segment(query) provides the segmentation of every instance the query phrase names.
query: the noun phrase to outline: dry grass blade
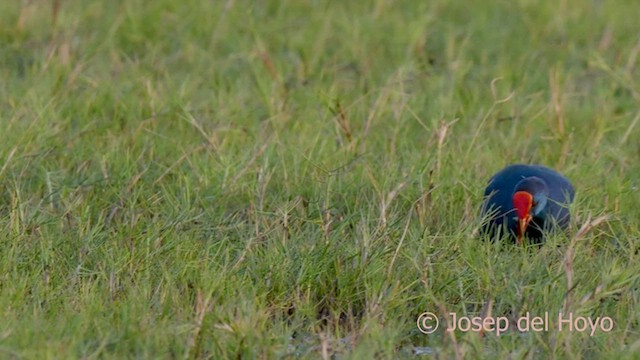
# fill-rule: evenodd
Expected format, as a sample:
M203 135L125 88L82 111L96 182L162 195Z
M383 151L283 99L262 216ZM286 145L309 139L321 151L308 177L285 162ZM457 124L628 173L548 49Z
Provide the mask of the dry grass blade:
M493 299L489 298L483 307L480 314L480 318L483 319L492 318ZM482 327L477 333L478 337L483 338L484 336L484 327Z
M269 144L269 142L265 141L249 160L245 165L234 177L231 182L231 184L234 184L238 182L240 178L244 175L255 162L260 158L267 148Z
M390 205L402 189L408 184L406 180L398 184L393 190L386 194L386 196L381 199L380 210L380 228L385 228L387 224L387 215L388 209Z
M59 0L54 0L52 1L52 5L51 18L52 28L55 29L57 24L58 16L60 9L61 5L61 1Z
M450 127L458 121L458 119L455 119L448 123L443 120L440 121L440 125L436 132L437 142L437 147L436 170L436 175L439 176L441 167L442 159L442 152L447 135Z
M466 353L458 341L454 331L444 331L448 336L449 340L451 341L451 345L454 351L456 360L460 360L465 358L464 353ZM445 305L440 302L437 304L441 314L448 314L451 312L446 309ZM445 315L445 321L446 325L445 329L452 329L456 326L450 322L450 317Z
M564 105L562 95L563 94L560 83L559 77L558 70L555 69L550 71L549 76L549 82L551 94L551 100L553 108L555 114L556 124L556 129L557 133L561 138L565 135L564 112Z
M563 261L567 285L567 291L565 296L563 308L564 312L568 312L571 305L571 293L575 285L573 281L573 273L575 252L575 248L579 240L583 239L588 232L609 219L609 215L603 215L591 220L591 215L588 215L587 219L572 239L566 252Z
M583 239L586 234L594 228L598 226L609 219L609 215L603 215L598 217L591 221L589 216L587 220L581 227L572 240L572 245L574 245L577 241Z
M185 153L166 169L153 183L154 186L158 184L177 166L185 160L190 156L194 155L194 154L207 148L207 144L196 147L187 153Z
M9 153L2 167L1 169L0 167L0 178L2 178L2 176L8 167L17 150L17 146L16 146L12 148L12 149Z
M621 145L625 144L630 136L633 130L638 123L640 123L640 112L638 112L638 113L631 122L631 123L627 128L620 142Z
M338 128L345 138L351 148L353 141L353 134L351 130L347 114L344 108L339 101L336 101L335 105L336 106L330 109L334 116L334 119Z
M387 276L388 281L390 281L391 277L391 275L396 259L408 232L408 229L411 221L412 215L412 211L411 209L408 215L407 214L407 219L404 227L403 232L397 246L391 261L388 269Z
M493 78L490 84L491 91L494 102L494 105L499 104L505 103L511 100L515 94L516 93L512 91L506 97L502 99L498 98L496 84L503 79L501 78L503 77Z
M210 297L205 297L202 291L198 290L196 295L195 312L196 322L192 333L188 340L187 347L184 355L184 359L197 358L199 357L200 348L202 336L202 328L205 316L211 309Z

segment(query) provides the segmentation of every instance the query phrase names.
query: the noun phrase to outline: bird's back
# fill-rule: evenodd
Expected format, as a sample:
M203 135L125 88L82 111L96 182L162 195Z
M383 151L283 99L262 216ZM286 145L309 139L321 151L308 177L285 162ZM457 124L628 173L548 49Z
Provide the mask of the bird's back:
M549 190L547 208L547 216L552 217L554 222L562 228L566 227L570 220L568 204L572 202L574 197L574 188L568 179L552 169L538 165L531 165L518 164L505 167L491 178L484 194L484 203L482 209L483 216L491 215L488 222L483 228L483 232L492 234L495 228L505 225L513 231L517 225L512 212L513 207L512 198L516 184L526 177L538 177L546 182Z

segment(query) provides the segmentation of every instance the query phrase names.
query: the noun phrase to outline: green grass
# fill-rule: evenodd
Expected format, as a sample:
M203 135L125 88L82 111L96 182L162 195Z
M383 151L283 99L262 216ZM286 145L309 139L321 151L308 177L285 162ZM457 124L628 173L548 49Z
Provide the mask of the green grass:
M0 9L0 358L453 358L640 358L640 141L640 56L638 2L590 1L346 1L69 1L56 8L46 1L4 1ZM572 180L578 192L570 232L550 237L545 247L531 249L480 241L476 235L482 192L489 177L506 163L540 163L558 169ZM444 323L448 314L518 317L563 311L592 318L607 316L614 320L613 331L588 334L556 330L480 336L472 332L421 334L416 327L417 316L425 311L435 312ZM582 225L604 214L607 220L577 236Z

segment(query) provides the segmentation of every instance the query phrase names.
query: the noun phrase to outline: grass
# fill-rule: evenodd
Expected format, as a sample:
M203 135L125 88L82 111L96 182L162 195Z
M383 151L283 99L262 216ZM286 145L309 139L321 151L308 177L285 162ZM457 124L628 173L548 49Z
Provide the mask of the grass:
M640 254L640 144L640 81L637 3L570 1L494 1L490 2L410 1L329 2L325 1L81 1L2 1L0 12L0 353L3 358L591 358L640 358ZM578 193L570 232L551 236L542 248L522 248L501 242L482 242L475 235L482 192L489 177L506 163L540 163L558 169L573 181ZM427 336L416 329L416 319L424 311L435 312L443 325L452 311L459 316L506 316L513 322L528 312L533 316L563 312L591 318L611 317L615 327L594 334L560 331L490 333L437 331Z

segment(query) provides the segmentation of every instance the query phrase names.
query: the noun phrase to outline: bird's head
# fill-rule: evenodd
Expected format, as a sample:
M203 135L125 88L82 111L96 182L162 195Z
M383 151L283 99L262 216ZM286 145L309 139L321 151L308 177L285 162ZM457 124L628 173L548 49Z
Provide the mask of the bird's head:
M522 244L523 238L530 221L535 217L544 218L545 210L547 204L548 188L546 183L541 179L537 177L528 177L520 181L515 187L513 197L513 205L517 216L518 224L518 244Z

